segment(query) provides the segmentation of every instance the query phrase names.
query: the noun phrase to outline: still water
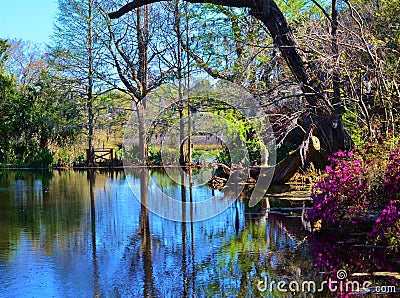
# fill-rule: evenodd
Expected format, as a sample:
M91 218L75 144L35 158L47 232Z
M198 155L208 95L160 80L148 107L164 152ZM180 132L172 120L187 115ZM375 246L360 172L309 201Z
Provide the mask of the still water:
M254 208L247 208L246 199L233 200L232 196L192 181L192 187L182 187L159 170L130 172L95 173L67 171L51 171L39 172L2 170L0 174L0 297L288 297L292 295L302 297L345 297L345 288L333 290L322 283L331 279L339 285L341 281L371 282L373 290L380 285L399 286L399 259L382 248L357 244L360 235L348 235L344 239L334 233L311 235L303 215L308 204L278 203L285 201L285 194L273 195ZM151 212L140 203L152 200L154 185L180 200L200 200L214 197L214 204L228 206L222 213L209 219L193 223L188 218L197 210L186 212L175 210L169 211L182 216L184 222L167 220ZM302 285L310 280L317 286L313 294L302 290ZM136 199L130 187L139 188L142 198ZM337 275L338 270L345 270L347 277ZM285 282L279 290L276 286L279 282Z

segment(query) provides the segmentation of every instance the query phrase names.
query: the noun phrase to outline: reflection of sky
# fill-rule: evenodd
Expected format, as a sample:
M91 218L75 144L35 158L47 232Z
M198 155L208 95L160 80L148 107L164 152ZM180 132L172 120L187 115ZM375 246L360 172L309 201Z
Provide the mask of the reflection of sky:
M314 274L313 265L302 230L299 218L270 215L260 219L259 214L245 213L243 203L234 202L222 213L207 220L194 223L183 223L164 219L152 213L149 214L149 233L144 232L141 217L142 209L140 203L134 196L124 176L110 177L104 174L97 174L94 186L95 222L91 221L91 209L90 191L86 174L70 172L68 174L56 175L48 181L30 178L8 181L0 178L0 297L92 297L96 294L106 297L143 297L146 293L158 297L179 297L195 293L197 297L214 296L224 291L230 296L234 296L244 287L252 287L246 275L254 279L264 274L278 281L293 272L293 262L302 267L302 274ZM208 196L212 192L206 187L194 187L193 196ZM168 186L170 193L180 197L180 186ZM132 177L131 183L139 187L140 179ZM145 242L147 236L151 241Z
M120 179L106 179L104 185L97 179L94 187L96 223L92 226L90 218L90 197L82 198L84 205L76 229L64 232L61 228L70 221L76 221L78 218L58 218L59 222L52 232L46 228L46 223L39 220L39 235L15 234L17 244L6 263L0 262L0 285L3 290L1 296L24 296L41 297L46 296L65 297L80 296L84 297L92 296L97 286L99 292L107 296L113 296L119 293L128 295L143 294L144 262L140 229L140 203L134 198L126 180ZM153 278L158 292L181 291L180 286L174 280L182 280L182 264L184 257L188 265L186 273L195 269L196 263L207 262L216 250L235 233L236 205L232 205L226 212L206 221L189 225L163 219L156 215L150 213L150 226L152 245ZM60 183L49 186L50 191L42 189L41 179L33 182L20 180L13 185L13 201L24 200L27 207L34 216L41 216L43 201L43 195L46 191L53 202L63 200L66 205L73 205L66 196L70 187ZM194 194L199 197L211 195L211 191L206 187L194 187ZM180 187L176 186L175 190L171 187L171 193L180 196ZM54 192L56 186L67 187L67 191ZM241 229L244 221L243 212L239 209ZM72 173L70 175L81 175L78 179L84 179L84 175ZM91 234L93 227L96 232L94 239ZM184 242L187 247L183 253ZM87 188L83 193L88 196ZM93 240L96 246L93 251ZM195 263L191 258L194 254ZM195 251L192 251L192 243Z
M223 213L215 217L203 222L198 222L193 224L176 222L164 219L154 214L150 214L150 227L152 240L152 265L153 273L152 278L159 297L177 296L184 288L184 274L186 279L191 279L190 275L197 271L200 264L214 262L217 251L224 243L228 242L230 237L235 234L236 209L233 205ZM142 289L143 285L139 282L144 279L144 258L137 257L137 253L140 249L141 243L140 238L133 236L129 248L123 258L125 261L120 264L121 268L115 278L115 282L121 294L129 295L138 294L143 295ZM196 282L205 283L213 276L212 272L205 271L196 277ZM244 222L243 212L239 211L240 222ZM183 263L187 264L187 268L183 268Z
M239 203L233 203L222 213L207 220L194 223L182 223L164 219L150 212L149 216L151 247L146 247L140 227L141 204L133 195L126 179L117 177L112 179L98 174L95 182L94 193L96 222L91 223L91 209L88 182L85 174L71 173L67 175L53 178L45 188L40 179L30 181L18 180L12 186L11 202L24 201L23 206L40 220L36 221L38 234L33 236L23 232L26 228L21 224L22 234L15 233L16 244L6 263L0 263L0 284L3 289L2 296L31 297L53 296L58 297L88 297L98 293L107 297L117 296L128 297L145 296L144 288L151 286L157 297L180 296L182 292L192 293L207 293L209 285L216 281L226 289L236 289L241 286L239 281L242 274L239 263L241 257L236 251L233 255L229 251L230 242L245 229L245 217L243 205ZM194 198L207 198L213 194L207 186L195 186L193 190ZM180 185L166 187L171 195L177 199L181 198ZM48 218L42 215L45 208L54 208L54 219L52 215ZM215 191L216 196L221 198L214 203L223 202L223 191ZM140 188L140 179L132 177L131 183ZM82 187L81 192L71 193L75 183L75 188ZM55 228L45 220L55 220ZM154 182L149 191L149 198L153 193ZM263 221L263 225L266 230L269 222ZM56 208L64 208L64 213ZM189 199L189 190L185 194ZM249 234L248 242L253 237Z
M198 185L195 177L192 186L193 197L190 196L189 186L184 193L186 198L183 198L182 187L177 183L171 183L166 174L158 171L152 171L149 177L148 196L142 195L142 192L139 178L137 178L139 174L136 170L130 169L131 173L125 176L133 193L136 198L141 201L146 197L146 204L152 212L162 217L171 219L177 221L197 221L204 220L222 212L234 202L230 196L226 196L223 191L217 190L213 191L206 185ZM172 175L176 176L180 174L177 170L175 173L171 171ZM178 180L175 176L174 182ZM185 181L190 181L188 177ZM186 204L181 204L183 200Z

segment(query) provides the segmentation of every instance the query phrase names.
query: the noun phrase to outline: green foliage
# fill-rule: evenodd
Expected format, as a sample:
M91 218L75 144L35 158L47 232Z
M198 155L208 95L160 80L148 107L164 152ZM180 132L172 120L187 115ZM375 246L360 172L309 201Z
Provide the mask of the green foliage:
M192 153L192 158L195 159L205 159L207 158L214 159L218 157L221 151L222 150L218 150L212 149L213 150L203 149L198 149L196 148Z
M123 148L123 152L122 155L123 159L127 160L133 163L139 163L140 159L140 147L138 146L132 146L128 148Z
M198 63L202 67L206 67L229 74L230 80L239 84L247 88L257 88L260 84L263 88L265 83L263 75L270 59L273 51L268 49L272 41L271 40L268 33L257 20L249 16L245 9L232 8L210 4L200 5L192 5L190 20L193 43L191 47L197 49L196 54L202 59L203 63Z
M225 147L224 149L219 152L219 157L218 155L219 162L230 166L231 164L231 157L228 149Z
M256 161L259 165L261 162L261 155L260 155L262 143L260 139L255 135L255 130L252 126L240 113L236 111L231 109L220 113L228 122L230 126L227 126L228 130L232 130L232 135L228 136L229 140L233 140L236 138L240 139L235 143L238 144L243 141L247 149L250 161ZM237 132L240 135L236 135Z
M400 11L400 0L380 0L378 6L376 10L377 22L376 30L375 32L378 36L385 44L385 46L391 49L395 53L399 54L400 48L400 17L399 19Z
M149 144L148 149L148 158L150 162L157 163L161 162L161 150L158 148L154 148L156 147L151 144Z
M343 121L346 131L350 134L353 141L356 147L358 147L362 146L365 142L366 134L365 134L367 127L358 121L357 120L357 114L353 112L348 108L347 108L345 113L343 115Z
M296 30L296 27L300 25L304 25L304 22L307 22L310 17L318 17L321 15L321 11L314 5L307 0L292 0L294 1L286 0L279 0L275 2L284 14L293 30Z
M54 162L54 158L52 153L47 149L42 149L33 157L33 161L29 165L35 168L45 168L53 164Z
M7 50L9 47L9 43L8 45L7 40L0 39L0 73L4 72L3 71L3 67L5 62L6 62L8 58Z
M19 164L28 164L32 166L46 166L53 160L50 156L50 144L66 145L73 141L80 131L80 127L75 124L80 115L79 111L71 98L69 90L60 88L60 82L57 77L44 70L36 77L35 81L30 81L29 84L22 84L17 82L14 77L10 76L0 69L0 112L2 119L0 126L2 133L0 136L0 162L4 163ZM4 56L4 52L0 56Z
M163 148L161 154L161 156L164 162L176 161L178 159L179 155L179 154L178 150L171 148Z
M250 15L248 9L229 7L211 4L195 4L190 6L190 38L192 42L190 47L195 50L196 55L201 59L196 61L197 66L210 68L216 72L221 72L228 77L230 81L234 82L252 91L263 90L278 82L273 82L276 77L276 73L284 73L283 68L286 67L282 60L278 58L277 50L269 33L261 22ZM276 2L294 31L300 25L319 13L317 8L305 0L299 0L291 1L281 0Z

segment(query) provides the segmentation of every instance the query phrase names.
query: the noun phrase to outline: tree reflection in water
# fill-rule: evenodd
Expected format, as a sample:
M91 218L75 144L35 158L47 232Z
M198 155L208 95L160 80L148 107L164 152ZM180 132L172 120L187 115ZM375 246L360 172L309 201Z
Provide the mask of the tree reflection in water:
M289 295L277 291L260 293L256 284L265 277L270 281L300 282L312 280L318 284L330 277L334 277L337 270L344 269L349 273L371 273L379 271L387 276L375 276L353 277L367 279L381 284L398 285L394 272L399 272L399 259L386 254L381 248L357 246L355 235L345 235L343 239L333 233L329 234L310 235L303 227L301 214L290 210L283 214L276 212L265 201L254 208L245 208L245 197L235 201L222 213L205 221L191 222L198 210L184 203L215 196L215 205L237 194L228 194L199 185L189 174L181 175L179 183L170 183L162 171L139 168L117 175L106 173L49 172L44 174L25 172L0 172L0 287L4 296L65 297L83 296L128 297L207 297L218 296L241 297L285 297ZM170 212L180 216L181 221L172 221L159 217L147 209L148 202L155 199L155 185L182 201L181 207ZM133 198L127 179L140 191L139 201ZM343 294L326 292L313 294L317 297L337 297ZM297 293L303 297L306 293Z
M284 277L298 280L303 272L312 272L313 277L317 275L308 259L306 236L301 227L300 217L290 218L266 214L262 209L252 213L245 213L244 206L241 202L237 201L221 215L203 222L185 222L193 210L186 212L184 203L180 212L183 222L179 223L166 220L160 220L155 214L150 215L152 228L153 257L154 279L155 293L163 295L178 294L184 297L224 295L233 296L241 296L247 293L259 294L256 285L261 276L265 274L278 281ZM193 200L193 184L186 181L191 176L181 175L180 199L184 202ZM130 278L133 286L136 286L140 274L137 263L132 269ZM134 246L138 244L133 242L131 251L135 251ZM181 283L171 281L183 280ZM200 190L194 188L195 193ZM149 196L149 192L142 192ZM141 200L147 200L142 196ZM137 289L135 293L141 290Z

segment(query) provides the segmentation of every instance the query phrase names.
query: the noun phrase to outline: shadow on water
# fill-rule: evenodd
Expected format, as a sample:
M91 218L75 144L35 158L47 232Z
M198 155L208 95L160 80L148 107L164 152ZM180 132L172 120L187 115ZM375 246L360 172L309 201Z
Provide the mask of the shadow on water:
M330 279L339 281L335 273L346 269L347 279L362 282L369 280L375 285L399 286L399 259L379 247L358 245L361 235L350 234L344 237L332 234L310 235L304 220L304 211L309 202L299 202L300 197L308 198L303 192L275 191L253 209L246 206L246 195L240 200L231 199L237 194L211 189L197 180L196 176L181 172L177 176L178 181L171 182L162 170L135 169L124 174L120 172L54 172L0 171L0 296L33 297L202 297L287 297L288 293L278 291L277 282L286 282L285 289L289 291L288 284L301 285L295 296L343 297L345 290L329 291L326 285L320 293L317 288ZM206 220L193 222L198 211L193 203L213 196L214 205L228 206L223 212ZM154 214L145 207L154 202L181 219L172 221ZM169 204L163 206L155 187L180 201L174 211ZM312 281L316 284L315 294L301 292L302 283ZM136 187L137 199L133 196L130 186Z

